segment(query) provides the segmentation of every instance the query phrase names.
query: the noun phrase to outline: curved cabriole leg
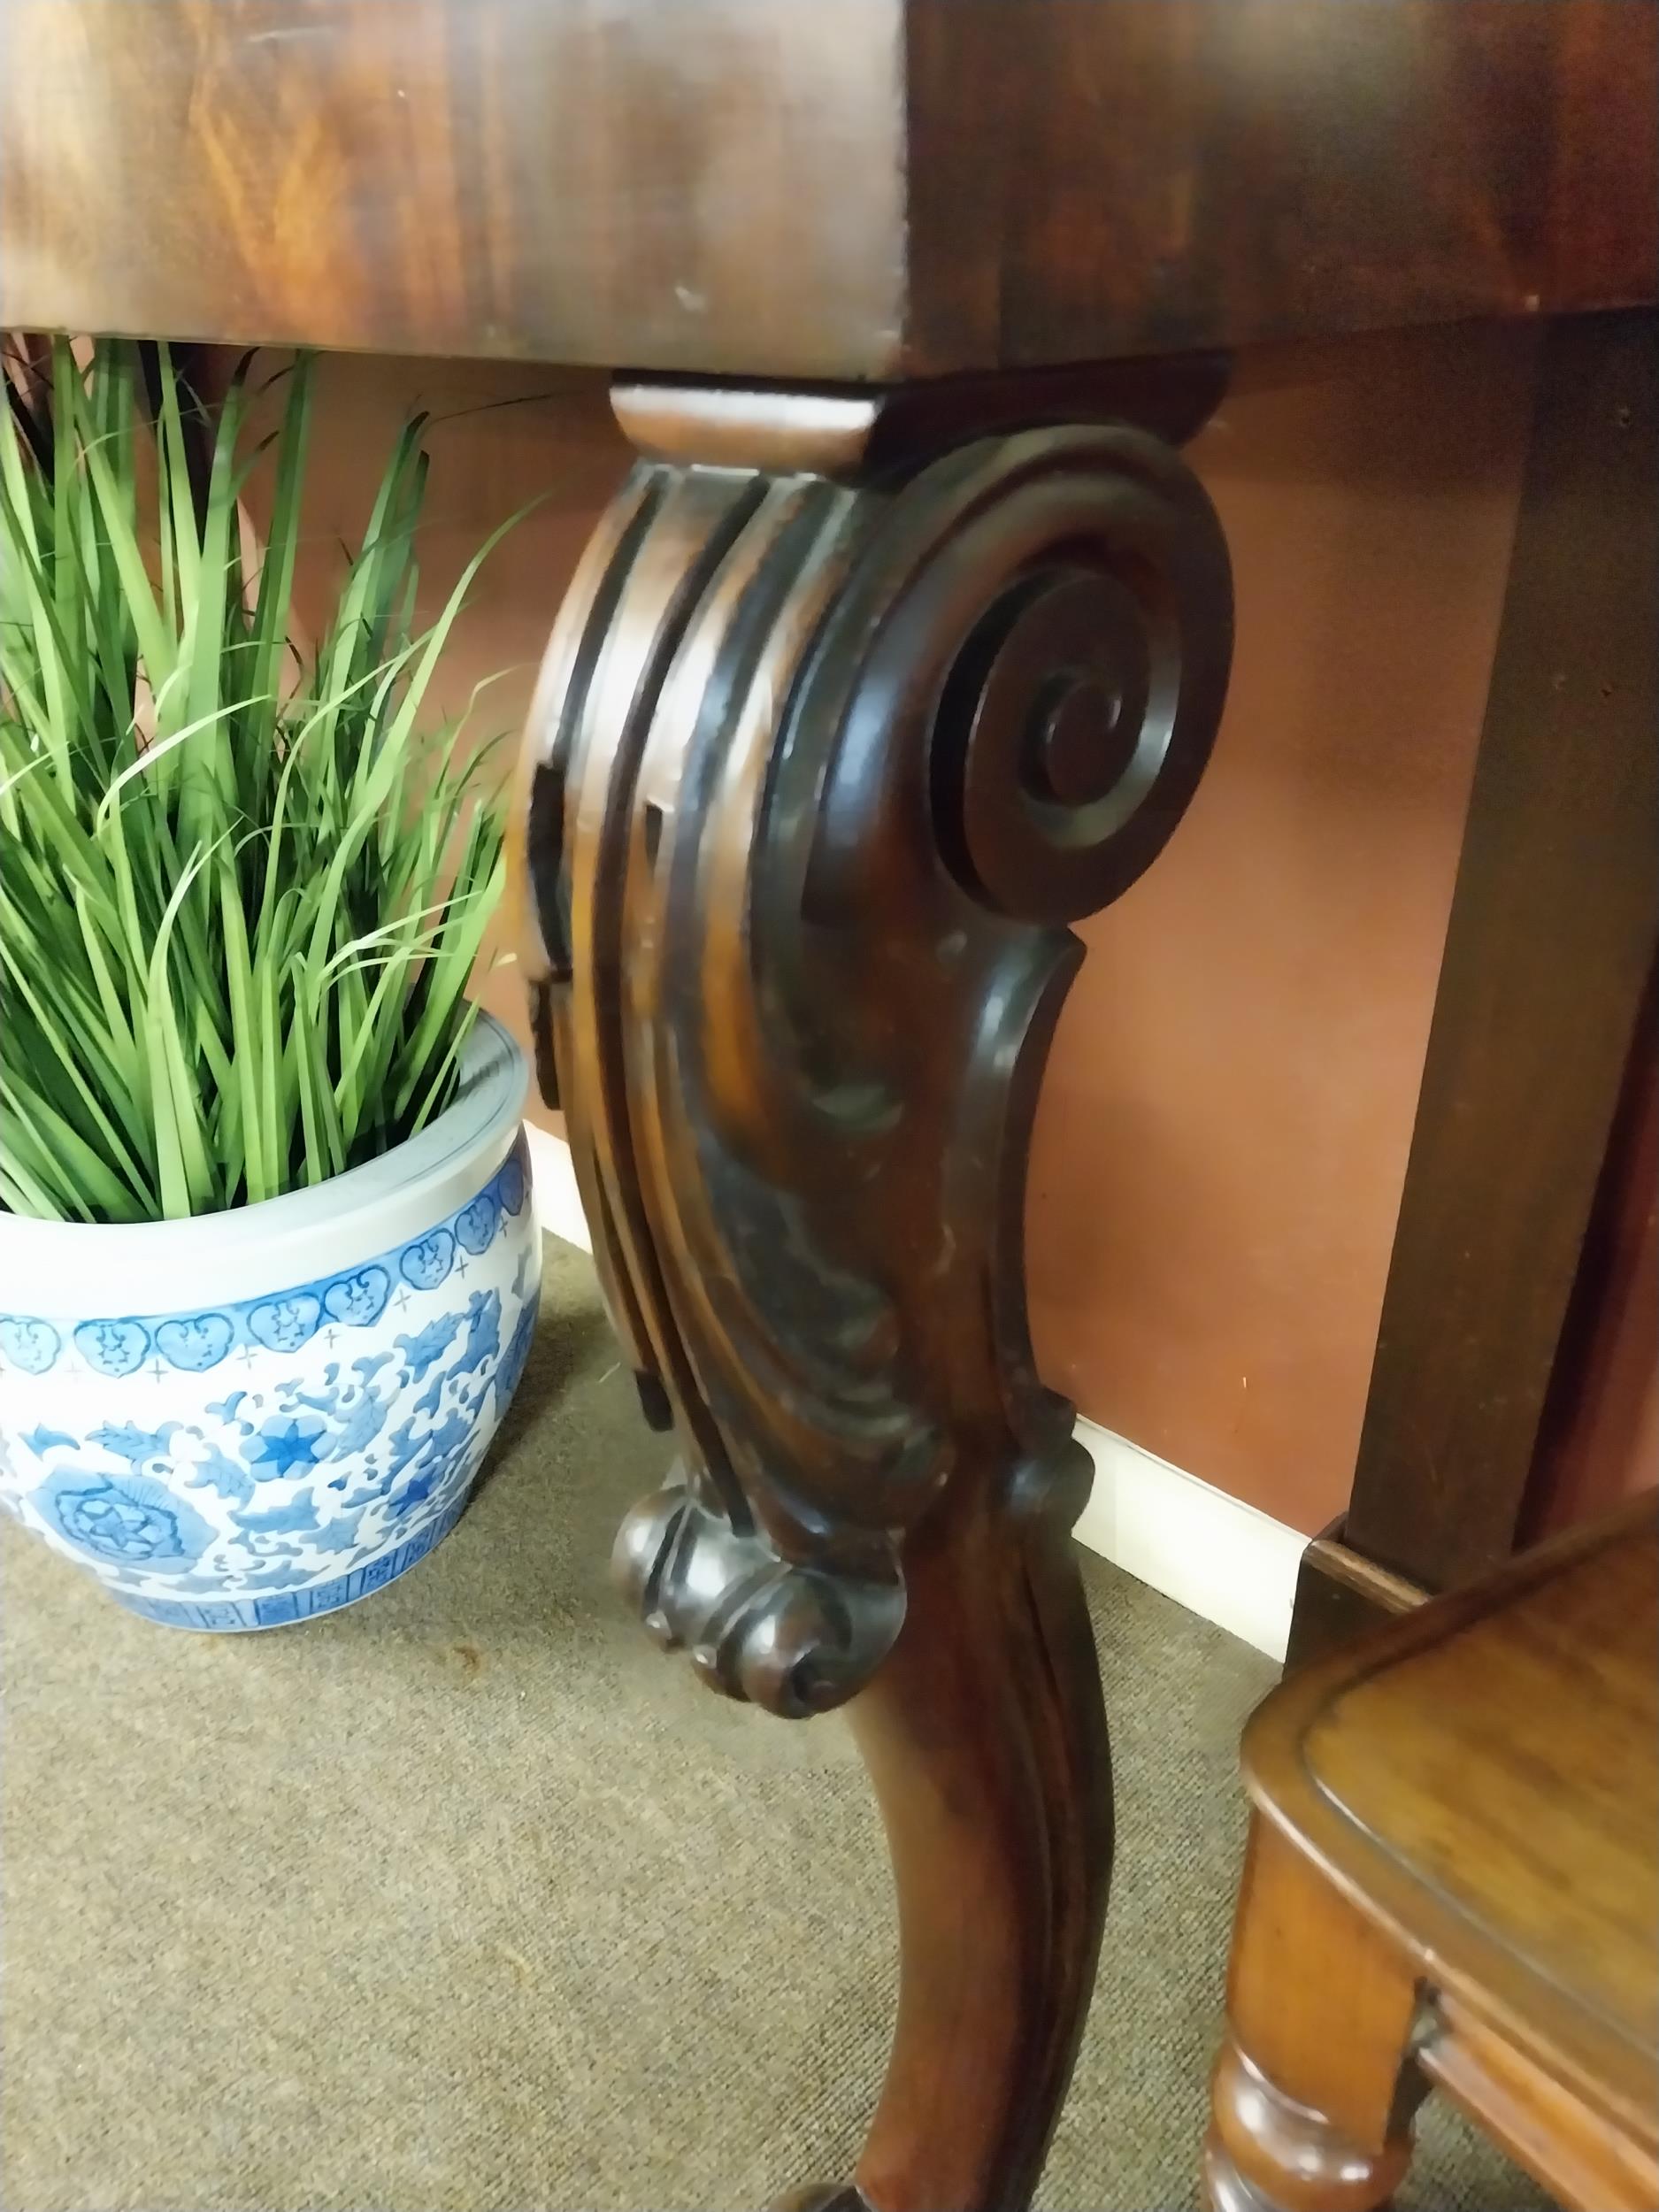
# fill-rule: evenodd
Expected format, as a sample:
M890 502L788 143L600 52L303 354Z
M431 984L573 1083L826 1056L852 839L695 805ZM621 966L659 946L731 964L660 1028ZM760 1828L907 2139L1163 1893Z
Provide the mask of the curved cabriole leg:
M1111 1860L1111 1793L1108 1744L1091 1632L1070 1546L1069 1523L1087 1484L1086 1463L1072 1494L1027 1529L989 1516L965 1528L941 1515L906 1551L909 1613L895 1653L850 1711L881 1804L892 1849L901 1916L901 1999L894 2049L881 2100L855 2178L864 2200L885 2212L1024 2204L1035 2185L1068 2082L1094 1980Z
M899 1901L902 1953L900 2016L884 2088L852 2187L802 2190L777 2212L923 2212L923 2208L1020 2206L1033 2190L1064 2095L1092 1988L1111 1859L1111 1796L1108 1743L1089 1624L1061 1512L1029 1530L929 1523L906 1553L908 1616L894 1655L849 1710L887 1823Z
M903 1945L899 2023L887 2084L855 2181L821 2200L896 2212L1018 2206L1034 2185L1087 2009L1110 1864L1110 1772L1094 1651L1067 1536L1087 1481L1067 1405L1037 1382L1027 1338L1020 1247L1025 1148L1039 1072L1079 948L1064 926L1123 891L1159 850L1196 785L1221 708L1230 647L1229 572L1214 515L1183 464L1151 434L1119 425L1016 432L930 457L908 418L883 442L879 403L703 392L619 401L625 421L649 447L591 546L551 644L526 754L526 949L544 1087L563 1105L608 1302L650 1420L676 1436L674 1472L621 1531L618 1572L652 1633L718 1689L794 1717L851 1702L892 1844Z

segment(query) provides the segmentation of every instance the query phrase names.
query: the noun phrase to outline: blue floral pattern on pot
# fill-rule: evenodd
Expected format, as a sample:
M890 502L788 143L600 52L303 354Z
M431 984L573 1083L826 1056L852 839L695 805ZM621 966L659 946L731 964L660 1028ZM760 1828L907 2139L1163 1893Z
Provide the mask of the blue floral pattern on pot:
M537 1313L541 1251L531 1208L524 1137L467 1202L402 1243L319 1279L203 1310L81 1318L23 1312L0 1314L0 1501L56 1547L87 1565L125 1605L156 1620L209 1631L274 1626L326 1612L380 1588L420 1559L454 1523L525 1363Z

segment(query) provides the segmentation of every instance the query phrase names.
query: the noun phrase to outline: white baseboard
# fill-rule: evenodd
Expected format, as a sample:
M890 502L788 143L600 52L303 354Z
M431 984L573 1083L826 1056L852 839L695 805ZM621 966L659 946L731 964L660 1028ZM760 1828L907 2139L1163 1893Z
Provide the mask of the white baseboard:
M1284 1657L1304 1535L1080 1416L1075 1432L1095 1463L1094 1489L1075 1532L1080 1542L1132 1575L1276 1659ZM584 1250L592 1250L567 1143L549 1131L526 1124L537 1220L543 1230Z
M1308 1539L1302 1533L1080 1416L1075 1432L1094 1462L1094 1484L1075 1532L1080 1541L1132 1575L1276 1659L1285 1656L1301 1556Z
M530 1153L534 1213L541 1230L591 1253L591 1239L582 1207L569 1145L564 1139L533 1123L526 1122L525 1130Z

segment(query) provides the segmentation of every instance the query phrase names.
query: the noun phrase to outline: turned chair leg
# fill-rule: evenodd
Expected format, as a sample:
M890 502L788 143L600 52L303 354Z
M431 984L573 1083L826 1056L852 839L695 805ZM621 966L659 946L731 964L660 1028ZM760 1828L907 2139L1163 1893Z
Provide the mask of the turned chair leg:
M1419 2001L1409 1963L1263 1818L1253 1824L1229 1970L1228 2032L1213 2078L1211 2124L1205 2153L1205 2181L1212 2212L1370 2212L1386 2203L1407 2170L1411 2153L1411 2122L1425 2086L1410 2058Z

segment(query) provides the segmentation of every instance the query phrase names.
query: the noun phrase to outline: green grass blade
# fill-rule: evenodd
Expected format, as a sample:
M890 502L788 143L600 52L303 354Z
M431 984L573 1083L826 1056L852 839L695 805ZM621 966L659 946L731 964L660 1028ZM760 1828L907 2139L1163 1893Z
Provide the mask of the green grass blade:
M368 524L311 662L294 651L292 599L301 557L304 457L314 403L311 363L296 362L276 430L261 442L250 434L244 363L211 428L165 346L157 356L156 420L146 419L133 347L100 342L84 371L61 343L40 391L51 436L0 414L0 1206L58 1219L178 1217L316 1183L403 1139L450 1097L472 1011L465 993L502 882L502 781L494 748L474 746L466 713L445 722L427 709L434 679L479 567L514 517L471 559L430 630L415 634L419 534L430 469L418 419L394 441ZM269 526L261 556L246 555L241 502L255 472L269 468Z

